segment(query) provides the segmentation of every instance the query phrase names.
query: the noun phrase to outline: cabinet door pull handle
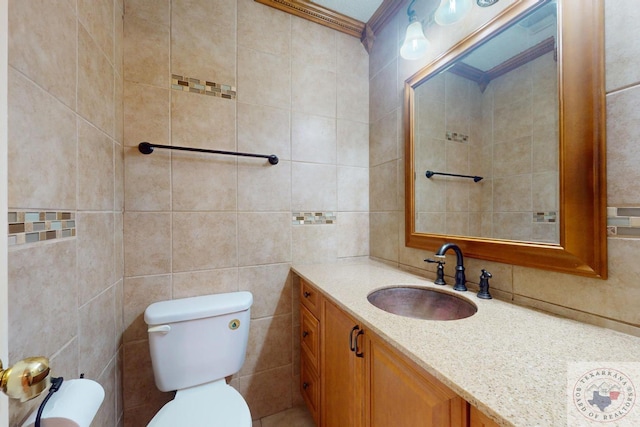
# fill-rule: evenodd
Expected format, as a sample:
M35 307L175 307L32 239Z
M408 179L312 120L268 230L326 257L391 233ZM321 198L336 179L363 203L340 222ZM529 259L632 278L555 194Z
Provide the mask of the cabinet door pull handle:
M304 338L308 336L309 334L309 332L307 331L303 331L302 336Z
M305 298L309 298L311 295L311 293L307 291L304 291L303 294Z
M359 325L355 325L352 329L350 333L349 340L349 345L350 351L355 352L356 350L357 342L356 344L357 335L355 340L354 338L354 332L359 331L360 329Z
M364 330L359 330L355 337L355 340L354 351L357 357L363 358L364 357L364 353L361 351L360 350L358 346L358 337L364 334Z
M305 391L309 386L310 385L306 382L303 382L302 387Z

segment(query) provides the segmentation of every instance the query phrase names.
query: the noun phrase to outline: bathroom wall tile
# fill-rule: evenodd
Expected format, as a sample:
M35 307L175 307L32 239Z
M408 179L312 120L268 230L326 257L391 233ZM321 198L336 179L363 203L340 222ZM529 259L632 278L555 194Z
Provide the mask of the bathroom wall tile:
M471 208L469 204L470 185L476 184L472 182L462 181L452 181L454 180L446 182L445 200L447 213L459 213L463 212L468 213Z
M494 197L493 204L495 212L516 211L527 211L531 212L532 208L531 190L532 180L531 175L519 175L506 178L494 179L494 189L493 187Z
M369 211L369 194L368 190L369 184L369 168L347 167L340 166L338 169L338 179L337 183L338 193L338 211L365 212Z
M79 117L77 122L78 130L78 157L77 208L84 210L114 210L114 186L115 182L114 171L114 146L112 139Z
M637 166L640 161L640 152L634 138L640 131L640 85L626 90L607 95L607 182L608 206L635 205L640 199L640 187L628 183L640 181L640 171Z
M333 72L336 72L336 37L337 31L308 20L293 15L291 23L291 51L293 62L306 66Z
M74 209L76 205L76 120L72 111L14 70L9 69L9 86L8 101L11 106L8 117L11 125L8 129L8 207L34 207L43 206L60 209Z
M114 307L115 328L116 332L115 341L115 348L119 350L123 343L124 321L124 280L119 276L120 278L114 286Z
M529 62L508 73L504 74L498 78L491 81L494 91L494 105L496 109L505 108L517 100L525 100L530 101L532 96L533 75L532 64Z
M296 111L329 117L336 117L336 99L337 95L336 76L335 72L312 67L304 64L294 62L292 65L292 76L291 85L292 89L291 107ZM312 86L315 90L309 90Z
M171 279L171 275L156 275L154 276L148 276L132 278L125 278L124 283L124 299L126 303L123 314L124 322L124 327L123 340L125 344L135 341L148 339L147 326L143 318L144 312L149 305L155 302L168 300L172 299Z
M337 168L333 165L327 165L307 163L292 162L292 182L297 184L292 189L292 211L335 211L337 207Z
M145 405L150 405L156 409L152 410L154 414L168 401L173 398L173 393L166 393L158 390L155 384L149 350L149 344L147 340L127 343L124 347L124 367L123 385L124 405L125 415L129 409Z
M374 41L373 48L369 53L369 74L372 78L393 60L398 57L400 45L398 33L399 29L398 23L398 19L394 17L387 25L386 24L376 36L376 40ZM407 21L405 19L405 23L403 33L406 29Z
M235 151L236 147L235 107L234 102L229 100L210 96L198 96L188 92L172 91L171 116L171 135L172 145L221 150ZM215 161L218 157L210 157Z
M105 394L103 402L95 416L93 421L96 425L109 426L116 426L117 413L116 410L116 401L115 401L117 393L116 374L116 359L115 356L96 381L103 387Z
M335 262L337 255L336 251L337 243L337 228L335 224L328 225L314 225L298 226L292 227L292 263L296 264L330 262Z
M123 70L124 61L124 0L116 0L115 3L113 20L114 18L114 66L116 73L120 79L124 79L124 68Z
M76 70L77 46L75 5L63 4L38 0L12 2L9 12L9 64L16 69L23 73L70 108L76 108Z
M238 187L237 192L238 202L237 207L239 211L281 211L291 212L291 162L281 161L275 166L261 160L247 159L238 159Z
M336 32L336 69L339 75L354 75L359 77L368 82L369 74L369 55L360 40L344 33ZM368 106L368 99L366 103Z
M531 117L533 113L531 103L525 99L516 101L502 108L496 108L494 115L494 136L496 142L502 142L511 139L523 137L531 134L532 125L532 121Z
M154 402L137 406L133 408L125 409L124 414L123 427L133 427L146 426L161 408L163 404ZM166 402L172 399L171 395L167 393Z
M78 30L78 81L77 112L83 117L106 133L110 136L114 135L115 116L114 93L114 70L112 66L83 27L79 25Z
M378 120L370 124L370 166L377 166L381 164L398 158L398 144L403 142L397 132L398 128L398 110L393 110Z
M78 0L77 7L78 17L79 21L84 27L95 41L102 52L113 65L114 61L114 0Z
M286 314L290 314L292 310L292 287L290 269L289 264L273 264L269 265L255 266L239 268L238 286L240 291L249 291L253 294L254 300L251 310L251 315L253 319L264 318L262 317Z
M288 365L252 375L246 376L240 378L240 392L245 398L250 409L253 419L258 419L281 411L291 407L292 392L291 375L291 366Z
M288 55L290 52L291 32L290 31L292 15L288 14L273 8L256 2L251 0L241 0L237 2L238 12L238 29L237 34L239 46L250 48L263 52L278 55Z
M292 125L291 129L292 139L292 160L319 163L335 164L337 155L337 141L336 122L335 118L330 118L302 113L294 111L292 114Z
M290 366L291 362L292 334L291 314L282 315L251 320L251 325L249 339L245 361L240 371L240 375L254 375L263 371L284 366Z
M286 55L274 55L243 47L238 47L238 87L243 89L238 93L238 102L284 108L289 108L291 104L291 72L290 57Z
M237 105L237 138L238 150L244 152L253 152L263 154L276 154L280 160L291 159L291 139L290 135L291 129L290 111L287 109L283 109L265 106L247 104L240 102Z
M125 207L127 211L156 211L169 210L171 203L171 152L164 150L155 151L152 155L145 155L140 153L137 147L127 147L125 151L124 175L124 183L126 190L124 196Z
M79 357L78 369L86 374L87 378L98 378L115 354L115 338L116 334L114 312L114 304L115 298L113 286L87 303L80 307L78 311L79 321L78 333Z
M399 213L394 211L392 212L370 212L370 256L393 262L398 262L399 244Z
M633 0L623 0L619 1L605 0L605 50L606 72L606 91L610 92L640 81L640 49L636 43L630 43L634 38L636 25L640 20L640 10Z
M170 115L171 111L170 90L165 88L158 88L127 81L124 86L124 137L125 145L131 147L137 147L139 143L144 141L159 144L170 145Z
M209 154L183 153L173 153L171 164L172 193L172 208L177 211L226 211L235 210L237 203L237 162L234 156L213 156Z
M338 73L337 86L337 100L336 113L338 118L353 120L364 123L369 123L369 82L365 76Z
M247 266L285 262L289 262L291 258L291 239L290 235L291 223L291 213L238 213L238 250L239 266Z
M77 220L77 272L78 294L78 304L83 305L116 282L114 267L115 263L114 228L114 216L113 212L101 213L78 212L76 216Z
M530 173L532 168L532 139L530 135L525 137L494 144L493 149L493 177L500 177Z
M175 212L173 216L172 235L173 233L172 254L173 271L177 272L218 268L237 266L238 247L236 230L237 222L235 213L212 212L200 213L181 213ZM210 244L215 241L215 245Z
M125 7L124 32L124 76L125 80L143 83L163 88L169 87L171 74L170 67L170 0L127 0Z
M113 146L114 168L114 198L113 202L114 210L120 212L124 211L124 199L125 195L124 186L124 149L122 145L114 142Z
M238 269L234 268L228 268L211 270L193 271L173 274L173 298L183 298L222 293L235 292L239 290Z
M228 85L236 86L235 78L236 74L235 63L236 45L236 1L224 0L214 2L186 0L173 0L171 11L171 72Z
M359 256L369 256L369 214L366 212L339 212L337 215L337 254L338 258L354 257Z
M559 182L558 172L545 172L547 173L533 174L532 179L532 207L534 211L559 211L559 194L558 190Z
M559 142L557 126L552 129L548 129L545 131L534 131L532 139L532 168L533 172L543 172L558 171Z
M373 123L380 119L391 111L396 109L398 105L398 94L396 78L397 66L395 60L386 66L370 80L370 94L369 122Z
M370 168L370 207L371 211L392 211L397 209L397 164L394 160L386 163Z
M531 240L532 232L532 223L531 212L495 212L493 215L493 238L529 241Z
M152 213L124 212L124 241L125 275L127 277L143 275L167 273L171 271L171 214L165 213Z
M469 235L469 212L448 212L446 215L445 230L445 234L452 235Z
M367 124L349 120L337 119L337 164L346 166L369 167L369 127Z
M76 289L76 240L65 240L54 243L47 243L10 250L8 256L8 297L10 302L8 314L10 351L9 360L18 360L36 354L51 356L59 350L77 334L78 319ZM51 310L51 307L64 307L64 310Z

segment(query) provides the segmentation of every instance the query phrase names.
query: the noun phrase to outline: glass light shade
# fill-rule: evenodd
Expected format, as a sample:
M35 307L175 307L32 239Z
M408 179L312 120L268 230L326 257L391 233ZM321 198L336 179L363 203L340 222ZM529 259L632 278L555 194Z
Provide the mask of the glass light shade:
M425 36L422 28L422 24L418 21L413 21L407 28L405 39L400 51L401 57L408 60L413 60L421 58L426 52L429 46L429 43Z
M442 0L440 5L435 12L434 17L435 22L439 25L444 26L453 24L459 21L469 12L472 7L472 0Z

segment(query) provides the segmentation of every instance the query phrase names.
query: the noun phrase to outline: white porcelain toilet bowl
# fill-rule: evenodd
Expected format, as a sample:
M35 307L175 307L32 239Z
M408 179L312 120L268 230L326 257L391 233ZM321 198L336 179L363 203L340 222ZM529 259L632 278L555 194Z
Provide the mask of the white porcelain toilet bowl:
M232 387L226 384L225 378L213 382L177 391L174 399L163 406L150 422L147 427L176 427L180 426L191 427L252 427L251 412L242 396Z

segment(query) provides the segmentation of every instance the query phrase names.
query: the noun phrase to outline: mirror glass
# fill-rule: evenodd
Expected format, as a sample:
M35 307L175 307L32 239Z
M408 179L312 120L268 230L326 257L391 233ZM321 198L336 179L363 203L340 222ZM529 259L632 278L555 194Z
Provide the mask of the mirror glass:
M405 171L405 242L407 246L434 251L447 242L456 243L469 257L606 279L606 190L604 65L604 0L516 0L485 25L456 44L407 80L404 87Z
M421 233L433 233L552 243L559 244L558 138L557 31L557 7L555 1L545 4L451 64L444 70L433 74L414 87L415 105L414 139L415 195L415 231Z

